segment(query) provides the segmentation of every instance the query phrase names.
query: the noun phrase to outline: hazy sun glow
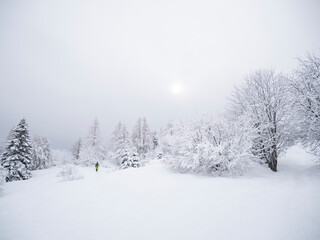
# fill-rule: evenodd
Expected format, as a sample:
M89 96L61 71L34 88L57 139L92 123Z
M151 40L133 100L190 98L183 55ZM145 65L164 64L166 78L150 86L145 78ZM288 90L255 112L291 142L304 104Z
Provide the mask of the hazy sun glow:
M171 88L171 93L174 95L181 95L183 92L183 86L181 84L177 83L176 83L172 85Z

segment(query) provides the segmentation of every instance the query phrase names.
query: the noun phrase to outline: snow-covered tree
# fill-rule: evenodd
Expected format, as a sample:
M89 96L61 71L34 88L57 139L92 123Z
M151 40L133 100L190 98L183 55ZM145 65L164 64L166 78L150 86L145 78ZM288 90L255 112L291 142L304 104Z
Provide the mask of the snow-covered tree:
M129 134L127 130L125 125L120 122L116 125L116 126L112 134L111 143L110 149L114 152L117 152L118 150L128 146L131 145L131 140L130 142Z
M46 137L34 136L33 140L32 141L33 153L32 160L33 170L40 169L44 169L50 167L53 163L51 151L51 146L47 138Z
M43 145L43 149L46 159L46 167L49 167L53 165L52 149L49 140L45 137L42 138Z
M129 134L126 129L125 125L120 122L119 122L115 128L111 141L111 151L113 152L114 160L116 163L118 165L122 168L134 167L138 167L140 166L140 162L138 154L134 151L134 146L133 146L129 137Z
M80 153L82 146L82 140L83 139L79 138L72 147L71 151L73 158L77 161L78 161L80 157Z
M290 101L288 93L287 78L281 74L277 74L271 70L258 70L246 77L245 82L242 86L235 89L234 94L231 100L231 106L229 110L230 116L236 119L242 116L246 116L248 121L255 130L256 136L252 148L253 153L268 164L269 168L273 171L277 171L277 165L279 154L285 151L292 141L290 131L291 133L290 116Z
M202 116L185 124L180 122L172 124L164 131L160 142L160 146L163 150L165 160L172 168L182 172L190 172L202 174L221 175L238 175L244 172L252 162L254 158L250 151L252 134L247 129L245 121L239 121L230 123L224 119L214 119L209 116L202 115Z
M125 148L123 149L119 149L118 152L118 157L120 162L118 163L120 163L120 167L123 169L131 167L131 152L129 148Z
M296 121L296 126L299 131L300 139L304 145L312 150L316 155L320 156L320 56L316 56L315 54L309 54L304 58L299 60L299 64L298 68L294 71L294 75L291 79L290 83L291 91L294 101L294 113L293 117Z
M104 148L102 139L100 135L100 129L99 124L97 119L95 119L93 125L90 127L89 132L87 136L84 141L83 145L80 151L79 158L81 163L87 166L94 165L97 161L101 161L104 159L105 155L105 148Z
M6 171L2 165L0 163L0 186L4 184L5 183L6 175Z
M14 128L12 128L9 132L5 140L0 140L0 157L5 150L6 143L10 141L11 139L12 141L12 136Z
M140 155L145 156L149 151L153 149L153 137L149 127L145 118L144 117L142 121L141 118L139 118L133 130L132 137L132 142L135 147L136 147L137 151Z
M17 180L24 180L30 178L31 176L30 170L32 169L32 148L30 139L28 126L25 119L22 119L18 125L14 129L12 133L12 137L10 141L8 141L6 145L5 150L1 157L1 164L6 172L6 177L5 179L7 182Z
M134 152L132 153L131 154L131 167L135 168L140 167L140 159L138 153Z
M158 137L157 132L154 131L152 134L153 149L154 150L158 147L159 143L158 142Z
M52 152L53 165L57 165L74 164L74 160L72 156L70 151L65 150L53 149Z
M5 141L1 140L0 141L0 157L5 150Z

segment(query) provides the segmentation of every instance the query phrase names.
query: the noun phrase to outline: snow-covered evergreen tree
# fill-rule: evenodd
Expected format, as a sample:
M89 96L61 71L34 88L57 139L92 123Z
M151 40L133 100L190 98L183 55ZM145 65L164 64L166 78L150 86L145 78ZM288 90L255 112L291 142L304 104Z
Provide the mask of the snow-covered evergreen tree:
M12 128L9 132L5 140L0 140L0 157L5 150L6 144L6 143L10 141L11 139L12 141L12 136L14 128Z
M111 140L111 144L110 148L113 152L117 152L119 149L123 149L126 145L127 146L131 145L131 140L130 142L129 134L127 130L125 125L120 122L116 125L116 126L113 132Z
M0 157L5 150L5 141L1 140L0 141Z
M1 164L6 172L6 177L5 179L7 182L17 180L24 180L30 178L31 176L30 170L32 169L32 148L30 139L28 126L25 119L22 119L18 125L14 129L12 133L12 137L10 141L8 141L6 145L5 150L1 157Z
M42 147L42 140L40 136L34 136L32 140L32 150L33 148L32 155L32 170L41 169L42 169L42 167L45 163L45 156Z
M138 168L136 167L140 167L140 161L139 154L135 152L134 151L131 155L131 167Z
M72 155L76 162L78 162L78 161L80 157L80 153L82 146L82 140L83 139L79 138L72 147L71 151Z
M44 166L49 167L53 165L53 163L52 150L51 145L49 141L46 137L43 137L42 139L43 145L43 149L46 159L46 165Z
M134 147L132 144L125 126L120 121L115 128L111 141L111 151L113 152L114 160L115 161L117 165L119 165L122 169L130 167L139 167L140 165L139 155L134 151Z
M142 153L143 144L142 143L142 122L140 117L137 121L136 125L134 127L132 134L132 143L135 147L137 150L137 151L139 154Z
M84 141L83 146L80 151L79 159L81 164L85 164L83 165L88 166L94 165L97 161L103 161L105 156L105 148L104 148L102 139L100 135L100 130L99 123L97 119L95 119L93 125L90 127L89 132L87 136Z
M46 137L34 136L33 140L32 141L33 153L32 160L33 170L40 169L44 169L49 167L53 165L53 163L51 151L51 146L47 138Z
M124 169L131 167L132 163L131 158L131 152L129 148L123 148L125 149L120 149L118 150L118 154L120 162L120 166L123 170Z
M139 118L133 130L132 137L132 142L135 147L136 148L139 155L145 156L149 151L153 149L153 137L147 122L145 118L142 120Z
M158 141L158 137L157 132L154 131L152 134L152 139L153 145L152 149L155 150L158 146L159 145Z

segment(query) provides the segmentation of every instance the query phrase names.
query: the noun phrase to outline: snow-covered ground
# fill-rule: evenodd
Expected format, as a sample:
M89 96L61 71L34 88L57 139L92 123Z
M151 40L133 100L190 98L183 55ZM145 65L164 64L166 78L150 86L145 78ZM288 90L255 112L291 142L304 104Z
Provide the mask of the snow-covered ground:
M145 240L232 239L260 240L285 239L291 240L298 239L305 240L320 239L320 169L312 166L311 157L298 147L293 147L279 162L279 173L274 173L263 167L257 166L244 176L236 178L209 177L174 173L157 161L144 168L113 171L103 168L97 174L93 168L78 168L84 178L77 181L62 181L57 175L61 168L57 167L52 169L35 171L31 180L7 183L0 188L0 240L79 240L83 239L88 240L104 239L113 240L123 239L138 240Z

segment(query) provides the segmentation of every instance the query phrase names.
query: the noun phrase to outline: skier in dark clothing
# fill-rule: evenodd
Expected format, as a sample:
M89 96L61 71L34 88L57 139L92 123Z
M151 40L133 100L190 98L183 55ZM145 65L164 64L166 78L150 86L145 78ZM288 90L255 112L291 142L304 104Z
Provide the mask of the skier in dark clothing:
M98 171L99 163L97 161L95 165L96 171L97 172Z

